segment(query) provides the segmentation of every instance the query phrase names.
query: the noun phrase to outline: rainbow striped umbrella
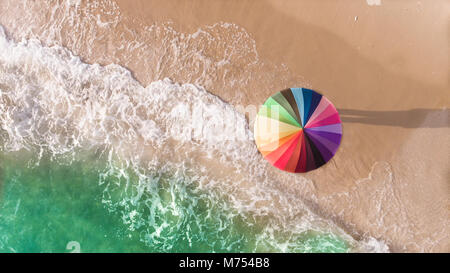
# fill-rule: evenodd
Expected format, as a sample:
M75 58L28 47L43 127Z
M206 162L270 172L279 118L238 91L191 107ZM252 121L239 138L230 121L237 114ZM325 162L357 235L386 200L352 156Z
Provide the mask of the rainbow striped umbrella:
M254 132L257 147L263 156L274 166L285 171L298 173L313 170L323 165L333 157L339 146L342 135L342 127L340 118L336 109L328 99L315 91L303 88L291 88L282 91L268 98L258 113L255 123Z

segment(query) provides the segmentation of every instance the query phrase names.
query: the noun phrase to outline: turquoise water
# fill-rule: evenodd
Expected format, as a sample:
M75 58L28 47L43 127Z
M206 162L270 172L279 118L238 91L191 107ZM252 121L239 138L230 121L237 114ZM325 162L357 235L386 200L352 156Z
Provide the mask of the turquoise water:
M196 182L179 175L164 173L147 173L144 178L132 169L113 168L104 160L87 157L71 163L57 163L44 156L37 165L22 153L0 154L0 252L70 252L78 247L81 252L272 252L276 251L305 252L345 252L350 250L347 242L332 234L310 231L295 235L285 231L275 231L276 238L269 238L265 232L268 224L272 219L268 216L260 216L238 213L228 206L227 202L216 193L205 191L196 186ZM286 248L280 248L278 244L284 244Z

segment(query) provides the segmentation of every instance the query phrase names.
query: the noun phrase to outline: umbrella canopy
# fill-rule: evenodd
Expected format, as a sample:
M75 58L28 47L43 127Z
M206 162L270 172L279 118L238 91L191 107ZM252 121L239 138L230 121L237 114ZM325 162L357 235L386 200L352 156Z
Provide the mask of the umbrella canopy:
M285 171L298 173L313 170L323 165L333 157L339 146L342 135L342 127L340 118L336 109L328 99L315 91L303 88L291 88L282 91L268 98L258 113L255 123L254 134L257 147L263 156L274 166Z

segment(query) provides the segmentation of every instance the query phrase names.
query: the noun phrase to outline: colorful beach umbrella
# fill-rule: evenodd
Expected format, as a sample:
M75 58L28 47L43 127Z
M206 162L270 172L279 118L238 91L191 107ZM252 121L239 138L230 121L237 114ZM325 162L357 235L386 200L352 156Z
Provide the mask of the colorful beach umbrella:
M274 166L285 171L298 173L311 171L323 165L333 157L339 146L342 135L342 127L340 118L336 109L328 99L315 91L303 88L291 88L282 91L268 98L258 113L255 121L254 134L257 147L263 156Z

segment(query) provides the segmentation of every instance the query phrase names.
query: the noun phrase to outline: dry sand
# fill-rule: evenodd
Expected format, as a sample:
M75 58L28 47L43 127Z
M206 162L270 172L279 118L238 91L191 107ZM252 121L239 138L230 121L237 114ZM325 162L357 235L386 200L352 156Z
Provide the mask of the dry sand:
M227 88L227 77L210 82L199 82L210 92L235 105L261 105L269 95L288 87L308 86L324 94L333 102L340 112L344 128L342 145L333 160L321 169L302 175L314 182L313 198L307 199L315 210L334 220L357 238L367 234L386 241L392 251L412 251L441 252L450 251L450 204L449 153L450 149L449 128L449 28L450 3L446 1L355 1L254 1L168 0L162 1L118 0L122 20L109 32L96 41L90 51L83 50L83 41L73 41L65 36L61 38L62 43L89 62L109 63L114 62L128 67L139 81L145 84L168 76L176 82L190 82L192 76L174 68L160 69L154 74L149 64L153 61L150 55L143 61L139 52L122 55L113 50L127 30L132 37L147 35L142 26L171 22L170 27L180 33L193 33L199 28L221 22L230 22L244 28L255 43L261 66L249 72L239 65L239 61L234 62L230 74L250 73L251 80L239 83L241 88ZM0 22L12 36L19 37L11 18L19 14L5 1L0 1ZM299 198L305 199L304 192L298 188ZM221 50L204 53L214 56ZM288 187L290 181L283 181Z

